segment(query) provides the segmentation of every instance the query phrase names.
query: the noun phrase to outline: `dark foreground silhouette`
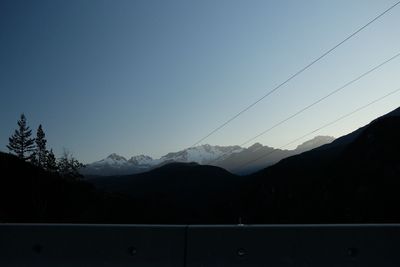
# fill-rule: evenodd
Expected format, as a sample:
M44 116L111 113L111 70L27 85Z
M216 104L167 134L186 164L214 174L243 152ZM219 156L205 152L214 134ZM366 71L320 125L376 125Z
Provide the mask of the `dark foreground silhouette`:
M400 222L400 108L376 120L364 127L327 145L283 160L273 166L248 176L237 176L217 167L193 164L173 163L142 174L123 176L92 178L86 182L65 180L55 175L47 173L7 154L0 154L0 167L3 173L0 184L0 221L5 222L52 222L119 223L184 224L232 224L243 223L247 224L276 223L381 223Z
M82 181L65 179L56 174L46 172L41 169L14 156L0 152L0 169L2 173L0 180L0 223L10 222L21 223L35 222L48 223L106 223L121 222L123 218L117 216L130 207L130 201L123 197L115 194L103 193L95 189L92 184Z

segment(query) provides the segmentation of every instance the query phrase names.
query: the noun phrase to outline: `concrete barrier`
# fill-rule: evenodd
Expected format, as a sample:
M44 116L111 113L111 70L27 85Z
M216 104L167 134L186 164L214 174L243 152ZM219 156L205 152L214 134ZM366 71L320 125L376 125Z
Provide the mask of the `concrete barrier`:
M217 227L197 226L189 227L187 249L187 266L193 267L198 266L319 266L400 266L400 226L359 226L331 226L327 225L289 226L261 226L228 227L230 226Z
M175 267L184 266L185 234L185 227L167 226L140 226L118 225L0 225L0 266L168 266Z
M336 266L400 266L400 225L258 225L234 226L230 225L212 226L197 225L185 226L146 225L52 225L0 224L0 266L192 266Z

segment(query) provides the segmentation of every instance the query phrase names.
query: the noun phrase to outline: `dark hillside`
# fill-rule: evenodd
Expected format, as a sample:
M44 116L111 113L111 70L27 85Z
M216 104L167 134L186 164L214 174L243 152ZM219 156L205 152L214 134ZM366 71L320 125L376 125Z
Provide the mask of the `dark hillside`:
M36 167L29 163L23 161L12 155L0 152L0 168L2 172L0 180L0 222L7 222L34 223L38 222L49 223L106 223L121 222L126 219L123 215L128 206L133 206L129 199L111 195L107 195L97 192L92 184L80 181L66 180L55 174L48 173ZM125 210L123 214L121 210Z
M212 166L203 166L193 163L172 163L145 173L127 176L111 177L103 177L90 180L100 189L112 192L117 192L131 196L141 207L138 212L142 213L141 217L146 218L162 223L234 223L238 222L240 216L238 208L238 195L243 178L232 174L220 168Z
M168 224L236 224L240 222L251 224L280 223L400 223L400 120L399 109L376 120L364 127L331 143L307 152L287 158L272 166L248 176L240 176L234 175L219 167L199 165L194 163L175 163L164 165L145 173L121 176L91 178L88 182L63 179L57 175L48 173L9 154L0 153L0 167L2 174L0 181L0 222L50 222Z
M275 165L249 177L249 182L245 190L247 195L246 206L248 220L260 222L289 223L378 222L400 222L400 194L396 193L400 191L400 158L398 154L400 147L400 117L387 116L373 122L362 130L353 141L346 145L342 143L334 147L334 142L321 148L286 159Z

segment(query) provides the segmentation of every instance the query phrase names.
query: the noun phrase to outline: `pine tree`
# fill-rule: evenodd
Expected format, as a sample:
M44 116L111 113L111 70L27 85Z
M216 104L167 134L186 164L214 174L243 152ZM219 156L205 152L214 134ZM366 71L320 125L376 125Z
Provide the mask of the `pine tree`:
M57 161L52 149L47 153L46 157L45 168L45 169L50 172L54 173L58 172L58 166Z
M85 166L72 156L72 154L65 150L64 149L63 155L60 159L58 163L58 170L60 175L65 178L74 179L74 180L79 179L83 177L79 172L79 170Z
M42 125L40 124L37 130L37 136L35 140L35 144L36 144L35 150L33 154L32 160L34 164L42 168L45 168L46 163L47 159L47 154L49 153L46 148L46 145L47 141L45 138L45 134L42 128Z
M13 135L9 138L9 143L7 147L10 151L11 152L15 153L20 159L27 160L31 159L31 154L34 150L34 140L35 139L31 138L32 132L27 125L26 120L25 114L21 114L20 120L18 122L19 129L15 131Z

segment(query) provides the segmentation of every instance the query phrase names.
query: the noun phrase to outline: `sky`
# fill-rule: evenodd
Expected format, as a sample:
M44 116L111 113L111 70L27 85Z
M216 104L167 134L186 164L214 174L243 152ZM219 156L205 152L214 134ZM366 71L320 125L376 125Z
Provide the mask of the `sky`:
M72 152L75 157L85 163L101 159L112 153L128 157L144 154L157 158L167 153L187 148L237 113L395 3L395 0L277 0L273 1L245 0L160 1L152 0L39 0L35 1L1 0L0 8L0 150L4 151L21 113L25 113L29 125L34 131L42 123L50 147L59 155L64 148ZM394 55L400 51L400 4L353 38L225 127L202 142L214 145L236 145L242 143ZM279 147L383 95L400 87L400 62L399 58L277 128L253 141L275 147ZM396 94L350 117L315 134L339 137L400 106L400 94Z

